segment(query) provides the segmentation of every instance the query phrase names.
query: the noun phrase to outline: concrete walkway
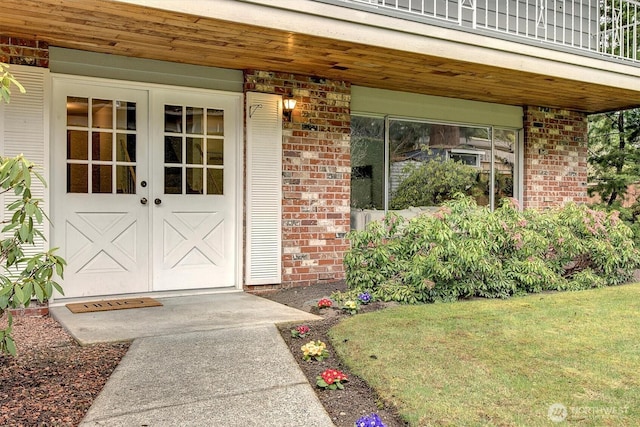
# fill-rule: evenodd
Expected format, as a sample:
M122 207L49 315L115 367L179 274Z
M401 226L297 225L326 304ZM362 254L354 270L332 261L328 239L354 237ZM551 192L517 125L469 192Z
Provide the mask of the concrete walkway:
M51 307L49 312L82 344L134 340L130 348L87 413L81 426L214 426L218 427L251 426L310 426L325 427L333 424L273 324L283 322L304 322L318 317L256 296L238 292L183 297L157 298L164 306L93 313L73 314L65 306Z

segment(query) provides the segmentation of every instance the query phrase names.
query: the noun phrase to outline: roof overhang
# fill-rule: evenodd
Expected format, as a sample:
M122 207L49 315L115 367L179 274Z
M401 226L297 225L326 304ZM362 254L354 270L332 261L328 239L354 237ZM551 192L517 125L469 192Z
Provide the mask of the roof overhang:
M305 0L296 1L294 11L290 2L282 0L224 0L191 2L182 0L3 0L3 10L12 12L0 14L0 34L42 40L54 46L142 58L235 69L252 69L303 74L350 82L355 85L519 106L531 105L567 109L592 113L640 106L640 67L523 44L371 14Z

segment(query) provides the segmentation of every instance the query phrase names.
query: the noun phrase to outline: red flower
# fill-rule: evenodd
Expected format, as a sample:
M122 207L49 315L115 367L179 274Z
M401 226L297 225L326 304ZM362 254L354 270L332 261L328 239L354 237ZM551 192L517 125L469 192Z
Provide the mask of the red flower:
M299 334L303 335L309 332L310 330L311 329L307 326L305 325L301 325L297 327L296 326L296 331L297 330Z
M334 383L336 381L343 381L347 380L347 376L343 373L340 371L326 369L321 375L322 379L324 380L326 384L330 385Z
M318 307L321 308L327 308L332 306L332 301L326 298L325 298L318 300Z

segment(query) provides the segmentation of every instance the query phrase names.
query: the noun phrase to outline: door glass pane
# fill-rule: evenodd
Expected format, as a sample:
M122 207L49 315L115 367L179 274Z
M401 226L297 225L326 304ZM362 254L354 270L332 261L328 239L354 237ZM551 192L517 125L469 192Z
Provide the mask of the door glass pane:
M207 171L207 194L212 195L222 195L224 187L223 184L223 169L216 169L209 168Z
M165 105L165 122L164 126L165 132L182 132L182 106L177 106Z
M186 175L187 184L186 193L188 194L203 194L203 168L186 168Z
M93 99L92 104L92 127L97 128L113 128L113 116L112 105L113 105L111 100Z
M83 131L67 130L67 159L82 160L88 160L88 132Z
M136 134L117 134L116 137L117 144L116 147L116 160L120 162L136 162Z
M136 194L136 166L116 166L116 192L119 194Z
M207 135L224 135L224 110L207 109Z
M182 168L177 167L165 167L165 172L164 177L165 185L164 194L182 194Z
M223 165L223 156L224 140L220 139L213 139L209 138L211 139L207 139L207 165Z
M165 163L182 163L182 137L177 137L165 136Z
M92 193L112 193L112 165L92 165Z
M103 132L92 132L92 159L95 160L110 161L113 159L112 144L112 134Z
M203 108L187 107L186 112L186 122L187 126L186 131L187 133L196 134L203 134L203 125L202 127L203 119Z
M88 127L88 99L79 97L67 97L67 125L69 126Z
M203 151L202 147L203 139L201 138L186 138L186 153L187 157L186 164L196 164L200 165L203 164Z
M136 130L136 103L132 102L120 101L116 101L116 128L123 130Z
M84 164L67 164L67 193L88 193L88 165Z
M351 121L351 162L352 166L351 183L351 208L384 210L384 177L385 173L384 162L384 119L380 118L352 116Z

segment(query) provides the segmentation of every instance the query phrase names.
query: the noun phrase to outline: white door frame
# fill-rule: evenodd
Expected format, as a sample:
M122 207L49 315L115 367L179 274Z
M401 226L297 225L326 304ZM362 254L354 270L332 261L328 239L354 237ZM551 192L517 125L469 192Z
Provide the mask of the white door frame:
M230 96L236 98L236 123L234 124L236 133L235 162L229 167L235 167L235 193L233 197L235 206L235 225L234 282L233 289L238 290L243 290L243 258L244 180L244 117L243 113L244 103L244 95L240 93L185 87L107 79L72 75L51 73L50 80L53 87L57 82L66 83L85 84L97 86L112 87L135 90L145 90L149 92L149 111L153 103L153 90L179 90L186 93ZM56 179L57 171L64 165L56 164L54 158L55 130L53 124L55 120L51 120L49 144L48 151L51 170L50 193L53 197L58 189L65 187L66 183ZM51 200L53 206L51 220L54 228L57 220L55 200ZM202 293L229 290L229 288L210 289L201 289L196 291ZM63 242L56 241L52 231L51 236L51 247L59 247ZM148 163L151 168L152 149L150 142L148 152ZM151 137L152 133L150 115L147 119L148 132ZM153 265L148 272L150 285L153 277ZM178 291L171 291L171 294L193 293L194 291ZM148 247L149 258L151 258L154 248ZM65 298L56 294L53 299ZM152 231L150 220L148 230ZM51 114L57 114L51 108ZM51 101L53 105L53 96Z

